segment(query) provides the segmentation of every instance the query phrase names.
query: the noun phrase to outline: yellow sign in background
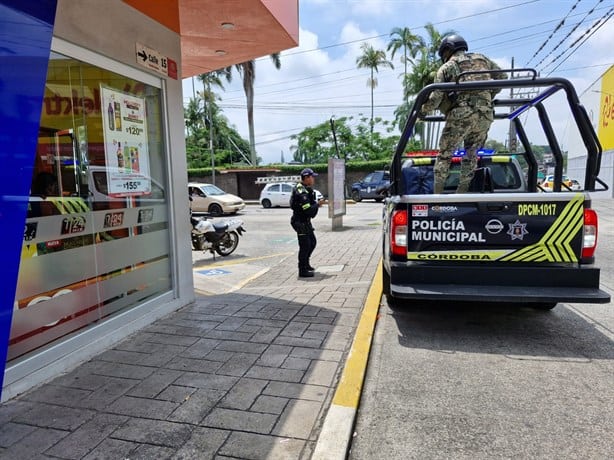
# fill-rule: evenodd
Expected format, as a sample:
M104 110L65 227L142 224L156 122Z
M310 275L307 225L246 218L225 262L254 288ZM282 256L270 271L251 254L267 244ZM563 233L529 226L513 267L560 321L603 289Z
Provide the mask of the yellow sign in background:
M601 144L604 151L614 149L614 66L611 66L607 72L603 75L602 80L600 104L600 112L598 130L598 136Z

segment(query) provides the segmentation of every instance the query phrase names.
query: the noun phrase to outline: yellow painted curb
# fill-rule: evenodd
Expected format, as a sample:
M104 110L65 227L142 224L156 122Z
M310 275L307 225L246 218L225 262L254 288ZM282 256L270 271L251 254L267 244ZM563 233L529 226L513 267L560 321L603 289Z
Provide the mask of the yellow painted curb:
M359 403L367 365L374 330L382 294L382 263L381 258L367 296L366 301L347 360L333 399L332 404L356 409Z

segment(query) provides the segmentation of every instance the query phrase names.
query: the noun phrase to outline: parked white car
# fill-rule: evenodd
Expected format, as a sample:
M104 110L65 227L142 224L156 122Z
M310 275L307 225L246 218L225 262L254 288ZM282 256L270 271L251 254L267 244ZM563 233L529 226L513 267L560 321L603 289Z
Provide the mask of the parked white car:
M268 183L263 189L260 194L259 201L264 208L279 207L289 207L292 191L295 185L294 183ZM319 191L314 189L318 201L324 198L323 196Z

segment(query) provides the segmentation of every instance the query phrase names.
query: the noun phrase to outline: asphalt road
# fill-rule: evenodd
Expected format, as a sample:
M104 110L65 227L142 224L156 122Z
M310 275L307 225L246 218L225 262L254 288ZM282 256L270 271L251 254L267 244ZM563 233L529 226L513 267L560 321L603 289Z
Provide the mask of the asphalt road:
M545 312L511 306L443 304L422 304L393 310L382 300L349 459L357 460L378 459L610 459L614 449L614 304L559 304L554 310ZM602 267L601 287L614 295L614 201L601 199L593 204L599 212L599 243L597 251L598 265Z

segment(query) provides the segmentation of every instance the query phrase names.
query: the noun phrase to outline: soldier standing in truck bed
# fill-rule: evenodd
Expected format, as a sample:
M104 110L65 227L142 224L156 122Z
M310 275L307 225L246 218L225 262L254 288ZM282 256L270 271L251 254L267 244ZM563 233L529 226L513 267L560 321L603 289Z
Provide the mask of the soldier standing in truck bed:
M477 165L477 150L483 147L487 139L488 131L494 119L494 112L492 100L499 90L468 91L448 94L439 91L433 92L420 110L424 114L438 108L445 116L446 122L440 139L439 152L434 169L435 182L434 193L442 193L449 171L451 159L455 150L464 147L466 152L462 159L460 176L456 193L467 193ZM500 70L499 66L481 53L467 53L468 45L462 36L452 34L443 38L438 51L443 63L437 72L435 83L454 82L460 73L469 71ZM500 72L471 74L461 80L468 81L495 79L507 79L507 74Z

